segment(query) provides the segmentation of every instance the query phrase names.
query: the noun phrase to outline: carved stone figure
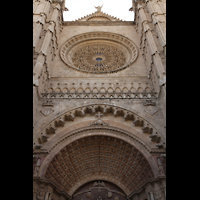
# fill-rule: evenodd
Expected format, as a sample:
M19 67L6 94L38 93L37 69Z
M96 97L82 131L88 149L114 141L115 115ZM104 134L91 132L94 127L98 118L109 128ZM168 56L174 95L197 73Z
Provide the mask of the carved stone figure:
M37 200L44 200L45 194L45 188L44 187L40 187L37 192L36 195Z
M99 195L97 199L98 200L103 200L101 196Z
M99 182L99 186L104 187L105 187L105 185L103 181L101 182Z
M94 6L97 10L97 12L101 12L101 7L102 9L103 5L101 6L96 6L98 7Z
M99 185L96 180L95 183L94 182L93 186L96 187Z
M109 199L110 198L112 197L112 192L110 191L109 190L107 195Z
M39 170L41 162L41 158L42 157L38 156L38 159L33 172L33 176L38 176L39 172Z

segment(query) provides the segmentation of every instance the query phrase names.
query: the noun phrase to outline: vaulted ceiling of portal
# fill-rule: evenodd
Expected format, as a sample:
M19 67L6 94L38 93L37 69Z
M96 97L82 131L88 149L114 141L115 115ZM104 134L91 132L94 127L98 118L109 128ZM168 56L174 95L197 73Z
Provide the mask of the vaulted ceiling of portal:
M127 195L134 191L140 189L143 184L153 178L153 173L151 168L148 162L142 154L133 146L123 140L112 137L100 135L95 135L76 140L76 141L71 143L57 153L51 161L45 173L45 177L55 183L59 189L64 191L70 195L72 195L74 191L84 183L88 182L92 180L97 180L101 179L109 181L118 185Z

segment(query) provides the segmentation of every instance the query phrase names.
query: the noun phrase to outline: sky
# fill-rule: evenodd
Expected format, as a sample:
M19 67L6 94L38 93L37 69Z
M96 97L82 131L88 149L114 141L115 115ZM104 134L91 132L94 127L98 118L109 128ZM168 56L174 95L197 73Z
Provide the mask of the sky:
M63 15L64 21L74 21L79 19L77 18L80 18L95 12L98 10L93 6L99 6L103 5L102 9L100 10L105 13L125 21L134 21L134 12L129 10L132 6L132 0L66 0L65 7L66 7L70 10L68 11L64 11Z

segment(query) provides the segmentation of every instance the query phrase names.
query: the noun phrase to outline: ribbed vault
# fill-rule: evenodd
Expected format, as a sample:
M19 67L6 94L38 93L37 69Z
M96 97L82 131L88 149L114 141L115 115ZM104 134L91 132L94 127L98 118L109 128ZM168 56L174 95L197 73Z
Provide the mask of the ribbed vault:
M151 168L148 162L142 154L133 146L123 140L108 136L100 135L92 135L94 136L85 137L77 140L71 143L57 153L51 161L46 171L45 176L48 179L54 182L61 191L64 191L70 195L72 195L75 190L83 184L88 182L92 180L106 180L111 182L119 186L127 195L135 191L140 189L145 182L153 178L153 173Z

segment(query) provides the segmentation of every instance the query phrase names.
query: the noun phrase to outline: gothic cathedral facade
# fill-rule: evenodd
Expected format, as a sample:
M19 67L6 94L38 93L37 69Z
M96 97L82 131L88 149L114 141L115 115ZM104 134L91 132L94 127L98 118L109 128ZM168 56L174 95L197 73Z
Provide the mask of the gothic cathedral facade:
M135 18L131 21L125 21L105 13L102 6L95 6L94 12L74 21L63 21L63 12L68 10L66 0L33 0L33 200L126 200L166 200L166 194L166 0L132 0L132 7L126 12L134 12Z

